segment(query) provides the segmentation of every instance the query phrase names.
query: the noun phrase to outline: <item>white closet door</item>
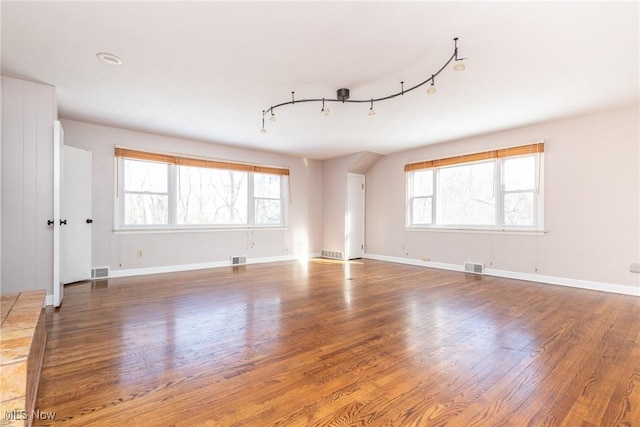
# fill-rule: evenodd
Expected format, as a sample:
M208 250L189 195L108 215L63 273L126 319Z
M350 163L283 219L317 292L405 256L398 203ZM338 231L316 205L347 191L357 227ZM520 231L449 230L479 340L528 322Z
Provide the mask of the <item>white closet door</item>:
M63 156L63 174L61 198L61 216L62 224L60 228L61 238L61 272L63 284L77 282L91 278L92 226L92 153L89 151L64 145Z
M365 220L365 192L364 185L365 179L364 175L349 173L348 177L347 202L346 237L347 259L363 258L364 254Z

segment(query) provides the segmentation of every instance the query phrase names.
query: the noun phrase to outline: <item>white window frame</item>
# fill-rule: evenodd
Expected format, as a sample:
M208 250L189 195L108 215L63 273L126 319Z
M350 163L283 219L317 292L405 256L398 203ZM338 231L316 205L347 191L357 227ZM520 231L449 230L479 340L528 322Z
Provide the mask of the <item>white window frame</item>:
M267 200L271 201L276 200L280 201L280 212L281 222L284 223L285 219L285 192L286 188L285 181L289 181L284 179L283 180L283 175L278 175L280 178L280 198L258 197L255 196L255 179L253 179L256 174L271 175L265 172L252 172L253 176L249 181L248 193L250 191L249 202L253 204L249 210L250 222L257 227L275 227L280 226L275 224L255 224L255 206L257 200ZM275 175L277 174L270 174Z
M130 159L123 157L115 157L116 166L116 192L114 204L114 231L168 231L172 230L181 231L190 230L194 231L199 230L207 231L211 230L258 229L284 229L288 227L288 195L289 175L275 174L280 176L280 182L281 220L280 224L255 224L255 214L254 177L255 173L268 174L268 172L260 172L246 171L247 175L247 224L177 224L177 205L178 185L177 178L179 165L165 163L168 171L168 224L124 224L125 208L124 197L126 193L134 194L158 194L163 195L167 193L136 191L125 191L125 169L124 162L128 160L137 161L144 161L146 160Z
M437 167L428 168L433 171L432 195L428 196L413 196L413 174L426 170L427 168L410 171L405 173L406 177L406 228L420 230L449 230L527 232L544 232L544 153L536 153L519 155ZM448 168L482 163L494 163L494 169L495 219L494 225L475 225L467 224L445 225L437 223L438 180L441 170ZM528 190L518 190L506 191L504 184L503 167L504 161L527 156L534 156L536 160L535 171L535 188ZM504 199L506 194L527 193L532 191L534 195L534 225L508 225L504 223ZM413 199L432 198L432 224L414 224L413 219Z

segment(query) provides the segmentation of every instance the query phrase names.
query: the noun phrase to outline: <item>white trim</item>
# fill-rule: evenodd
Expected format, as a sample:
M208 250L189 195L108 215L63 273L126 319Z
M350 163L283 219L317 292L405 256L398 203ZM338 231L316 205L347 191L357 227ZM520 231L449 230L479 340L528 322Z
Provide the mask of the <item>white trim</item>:
M635 296L640 296L640 287L635 290L631 287L622 285L599 282L549 276L492 269L485 269L484 274L486 275L562 286ZM163 273L185 271L210 268L228 267L232 265L227 261L143 268L136 269L110 270L110 278L114 278ZM464 273L464 266L453 264L443 263L398 257L365 253L364 258L388 262L446 270ZM248 259L246 264L254 264L298 260L300 256L283 256ZM53 306L53 295L46 295L45 306ZM320 252L309 253L307 258L318 258L322 256Z
M526 273L508 271L493 269L485 269L483 274L494 276L541 283L569 287L606 292L622 294L636 296L640 296L640 287L635 289L630 286L600 282L577 279L566 278Z
M264 226L253 226L249 227L245 226L239 227L229 227L225 228L221 227L201 228L203 227L167 228L150 228L142 229L144 228L134 229L112 229L113 234L148 234L183 233L189 233L220 232L224 232L228 231L232 232L241 231L284 231L289 229L285 226L280 227Z
M365 252L364 258L382 261L405 264L410 265L434 268L452 271L460 272L464 272L464 266L460 265L451 264L428 261L424 261L416 259L405 258L382 255L372 254L366 254Z
M230 261L216 261L213 262L190 264L149 267L131 269L111 270L108 278L115 278L154 274L176 272L204 269L226 267L232 267ZM254 264L267 263L285 261L295 261L302 257L298 255L286 255L284 256L265 257L259 258L247 258L247 265ZM320 253L311 253L303 258L320 257Z
M543 275L502 270L485 268L484 275L514 279L575 288L636 296L640 297L640 286L636 288L624 285L592 281ZM423 261L414 259L373 254L365 254L364 258L389 262L440 269L460 272L464 272L464 267L460 265L427 261Z
M421 227L413 226L411 227L405 227L405 231L434 232L463 233L474 234L522 235L544 235L549 232L546 230L520 229L514 229L478 228L474 229L470 228L448 228L445 226L437 226Z
M96 280L144 275L195 270L201 269L227 267L232 267L229 261L220 261L215 262L179 265L142 268L117 270L110 270L110 275L107 277L102 277ZM318 258L322 255L319 251L303 256L297 256L293 255L248 259L246 264L254 264L287 261L312 258ZM47 295L45 299L45 306L52 306L54 299L53 295Z

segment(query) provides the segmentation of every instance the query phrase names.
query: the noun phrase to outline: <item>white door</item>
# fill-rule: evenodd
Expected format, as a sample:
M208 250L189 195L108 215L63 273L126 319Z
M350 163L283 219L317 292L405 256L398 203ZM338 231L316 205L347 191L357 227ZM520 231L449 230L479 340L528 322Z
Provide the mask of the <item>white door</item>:
M64 134L62 126L59 121L54 121L54 128L53 165L53 220L49 222L53 229L53 305L58 308L62 302L64 289L61 277L61 256L60 233L60 203L63 157L63 150Z
M364 175L349 173L348 178L346 232L346 237L347 259L363 258L364 254L365 218L365 186L364 188L365 179Z
M61 199L61 217L62 224L60 228L61 238L61 275L63 284L71 283L91 278L92 206L92 153L89 151L64 145L63 158L63 173Z

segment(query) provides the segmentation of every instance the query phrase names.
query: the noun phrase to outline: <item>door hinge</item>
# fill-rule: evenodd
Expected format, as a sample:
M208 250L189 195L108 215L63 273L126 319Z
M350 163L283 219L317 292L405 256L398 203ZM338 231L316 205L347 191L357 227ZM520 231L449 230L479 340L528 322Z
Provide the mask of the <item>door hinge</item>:
M361 245L361 249L363 250L364 249L364 245L362 243Z

